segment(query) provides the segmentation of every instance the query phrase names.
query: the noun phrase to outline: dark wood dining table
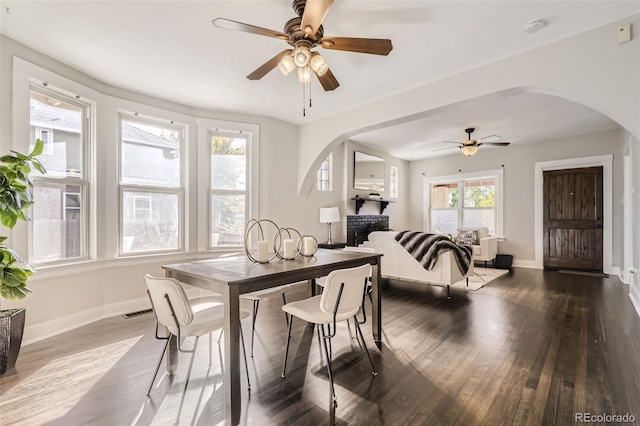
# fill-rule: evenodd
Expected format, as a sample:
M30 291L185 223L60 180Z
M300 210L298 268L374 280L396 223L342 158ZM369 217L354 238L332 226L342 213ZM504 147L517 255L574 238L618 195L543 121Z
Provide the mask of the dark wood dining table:
M240 322L239 295L301 281L308 281L309 296L315 294L315 279L328 275L333 270L355 267L365 264L372 264L372 332L374 341L380 347L382 336L381 301L380 292L381 276L380 259L383 254L371 253L349 252L324 249L320 249L311 257L299 256L292 260L276 259L264 264L254 263L244 255L166 265L162 266L167 277L174 278L186 284L221 294L225 304L224 353L224 393L227 424L239 425L241 414L240 355ZM171 373L177 368L177 348L174 339L168 350L167 365Z

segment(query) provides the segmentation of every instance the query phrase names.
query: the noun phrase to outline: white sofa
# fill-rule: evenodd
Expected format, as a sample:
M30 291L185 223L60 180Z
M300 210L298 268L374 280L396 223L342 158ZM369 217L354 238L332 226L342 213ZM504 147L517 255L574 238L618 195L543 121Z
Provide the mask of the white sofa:
M498 237L493 237L489 236L489 230L485 227L465 227L458 230L478 230L478 244L471 245L473 252L473 261L483 261L486 267L488 262L494 262L497 254L497 247Z
M370 233L368 237L369 241L365 241L361 246L375 249L376 253L383 254L381 261L381 272L383 277L447 287L447 298L450 298L450 285L466 278L468 284L468 277L474 274L473 262L466 275L460 272L453 253L449 252L442 253L431 270L426 269L403 247L395 239L397 232L391 231L375 231Z

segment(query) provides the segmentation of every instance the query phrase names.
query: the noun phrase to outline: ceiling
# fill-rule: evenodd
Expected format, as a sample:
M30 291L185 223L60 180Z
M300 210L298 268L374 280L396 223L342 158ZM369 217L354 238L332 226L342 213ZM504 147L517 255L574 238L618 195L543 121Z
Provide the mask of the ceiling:
M314 78L311 88L313 106L302 116L302 86L293 73L285 77L276 68L259 81L249 81L246 76L288 45L277 39L215 28L210 20L220 17L281 31L286 21L295 16L290 1L47 1L1 1L0 22L1 33L108 84L203 109L270 116L298 125L323 118L580 33L639 12L640 1L385 1L335 0L323 22L326 36L390 38L394 47L388 57L319 49L341 85L334 91L326 93ZM476 126L476 137L496 133L515 143L609 128L616 125L596 113L566 101L537 95L522 95L487 101L481 106L448 111L425 120L357 136L355 140L375 144L394 155L408 159L447 154L451 151L428 154L424 147L440 147L440 140L465 139L464 127ZM540 17L550 24L535 34L524 33L525 24ZM548 117L556 118L553 125L548 125Z

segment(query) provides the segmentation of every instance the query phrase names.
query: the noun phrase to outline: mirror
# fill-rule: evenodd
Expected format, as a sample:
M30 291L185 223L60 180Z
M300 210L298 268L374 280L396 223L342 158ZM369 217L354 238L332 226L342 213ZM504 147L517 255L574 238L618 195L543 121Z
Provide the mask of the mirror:
M385 162L383 158L359 152L354 152L354 189L364 190L378 192L384 191L384 184Z

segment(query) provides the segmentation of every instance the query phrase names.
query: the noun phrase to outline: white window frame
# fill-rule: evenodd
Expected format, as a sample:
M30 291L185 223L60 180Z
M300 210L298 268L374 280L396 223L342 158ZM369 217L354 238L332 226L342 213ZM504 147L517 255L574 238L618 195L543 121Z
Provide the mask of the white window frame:
M90 223L92 203L88 196L92 184L91 180L93 167L92 154L94 142L95 103L81 98L53 85L32 79L29 85L29 103L31 98L31 91L62 100L66 103L79 107L82 111L82 132L83 166L82 177L51 177L47 175L33 175L32 179L35 187L40 183L47 184L79 186L80 188L80 233L80 255L76 257L62 258L53 260L41 261L34 260L34 234L33 221L29 223L28 259L33 265L42 267L69 264L90 259L92 250L90 246L91 240L89 234L91 228ZM36 137L39 136L37 129L49 130L50 144L54 138L52 129L36 127ZM64 197L66 192L62 191L63 198L62 202L63 208L62 217L66 218L65 202ZM50 145L51 153L53 153L52 145Z
M208 160L208 187L209 191L208 204L208 225L209 232L207 233L208 239L207 246L208 250L231 248L236 248L242 245L213 245L212 209L211 202L214 195L244 195L245 199L244 213L245 219L245 224L250 218L250 163L251 135L237 131L235 132L209 129L207 133L208 137L207 140L209 151ZM211 158L213 154L211 151L211 141L214 136L245 139L245 190L235 189L214 189L211 182L212 170Z
M82 202L82 198L81 193L69 192L64 192L62 193L63 199L63 219L67 220L67 210L76 210L81 211ZM69 206L67 204L67 196L71 196L70 195L79 197L78 198L78 203L81 207Z
M144 219L146 218L150 219L152 216L152 200L150 196L134 195L133 198L133 204L134 202L133 211L134 219ZM138 200L144 200L148 203L148 207L144 208L140 208L136 205ZM139 217L137 212L145 212L144 217Z
M330 153L328 157L324 160L317 172L317 190L319 191L328 192L334 190L332 185L333 181L333 153ZM327 172L327 178L326 180L322 178L322 173L325 169ZM327 189L323 189L323 182L327 182Z
M395 166L390 166L390 175L389 190L390 198L399 198L399 168Z
M424 208L423 227L426 233L431 231L431 201L432 187L439 184L443 184L458 183L458 206L454 209L458 209L458 228L462 227L463 220L464 200L464 181L495 180L496 191L495 220L495 236L504 237L504 213L503 215L504 204L503 200L504 192L503 178L504 174L503 169L496 170L443 176L425 177L423 181L423 204ZM478 209L476 208L466 208L469 209Z
M118 247L118 257L129 257L153 254L172 253L179 253L185 251L186 228L185 199L186 184L185 173L185 151L187 126L168 120L124 111L120 111L118 117L118 160L119 206ZM139 122L137 123L164 128L178 132L180 136L179 148L180 152L180 162L179 185L175 187L152 185L130 184L122 182L122 150L123 146L122 133L122 121ZM124 235L124 196L126 192L154 193L177 194L179 203L178 210L178 247L166 249L135 251L124 251L126 243ZM134 195L134 199L140 195Z

